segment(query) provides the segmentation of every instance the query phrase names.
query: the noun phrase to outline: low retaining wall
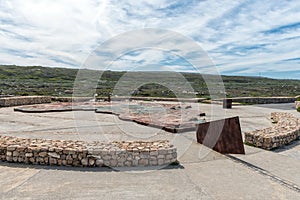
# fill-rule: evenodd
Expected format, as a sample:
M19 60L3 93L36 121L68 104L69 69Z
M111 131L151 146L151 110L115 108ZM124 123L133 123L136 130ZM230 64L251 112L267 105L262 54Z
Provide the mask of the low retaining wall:
M296 98L292 97L240 97L238 98L229 98L234 102L244 103L255 104L264 104L287 103L291 103L295 102Z
M21 106L20 105L40 104L45 103L51 103L51 97L49 96L18 96L16 97L10 97L0 98L0 107Z
M59 102L86 102L92 100L94 100L94 98L90 97L56 97L52 96L51 99L52 101Z
M167 98L161 97L146 97L128 96L129 97L123 96L117 96L119 97L112 96L110 100L113 101L123 101L128 100L133 101L131 100L144 101L163 101L180 102L190 102L194 103L201 102L206 99L204 98L171 98L165 97ZM104 100L108 100L108 97L97 97L96 99L97 101Z
M128 142L116 142L106 143L96 142L88 143L83 141L61 140L30 139L26 139L8 136L0 136L0 160L4 161L20 163L46 165L71 166L80 167L78 166L89 167L100 167L104 166L111 167L125 167L147 166L168 165L177 160L176 148L167 141L141 142L142 141Z
M245 135L245 142L246 144L250 144L264 149L268 149L268 150L286 145L300 138L300 119L296 117L289 113L279 113L275 112L277 113L271 113L271 118L275 124L274 126L260 130L258 130L251 132L246 132Z

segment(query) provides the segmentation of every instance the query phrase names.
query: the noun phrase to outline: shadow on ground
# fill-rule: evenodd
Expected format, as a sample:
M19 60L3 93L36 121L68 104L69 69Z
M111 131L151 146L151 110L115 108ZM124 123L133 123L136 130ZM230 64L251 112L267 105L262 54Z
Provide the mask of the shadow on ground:
M165 170L180 169L184 169L184 166L180 164L172 164L165 166L160 166L140 167L117 167L113 168L109 167L79 167L59 166L39 165L22 164L16 163L12 163L0 161L0 166L12 167L17 168L25 168L49 170L73 171L86 172L110 172L133 171L140 172L144 171L159 170Z

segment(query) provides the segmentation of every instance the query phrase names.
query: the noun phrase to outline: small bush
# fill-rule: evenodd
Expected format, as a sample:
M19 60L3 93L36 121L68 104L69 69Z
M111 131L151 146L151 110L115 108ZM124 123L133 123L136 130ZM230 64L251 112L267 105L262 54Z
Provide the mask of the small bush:
M299 108L298 106L297 111L300 112L300 107Z

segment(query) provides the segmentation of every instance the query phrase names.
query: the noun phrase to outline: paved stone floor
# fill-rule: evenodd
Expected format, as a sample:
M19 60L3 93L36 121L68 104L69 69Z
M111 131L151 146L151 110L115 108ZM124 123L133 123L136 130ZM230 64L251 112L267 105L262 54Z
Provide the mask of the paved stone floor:
M300 147L299 140L286 147L272 151L268 151L246 146L246 155L231 155L225 156L212 151L201 145L196 143L195 132L189 132L178 134L173 134L157 129L119 120L116 116L85 111L56 113L27 113L13 112L13 108L0 108L0 133L22 137L31 137L61 139L104 140L138 140L169 139L178 149L180 165L159 169L140 168L134 169L120 168L116 169L102 168L77 168L24 165L0 162L0 199L227 199L300 199ZM235 106L231 109L224 110L220 105L198 104L191 104L193 109L198 109L207 113L206 120L222 118L226 116L240 116L242 131L249 131L273 125L269 119L270 113L275 111L290 112L300 117L291 104L248 106Z

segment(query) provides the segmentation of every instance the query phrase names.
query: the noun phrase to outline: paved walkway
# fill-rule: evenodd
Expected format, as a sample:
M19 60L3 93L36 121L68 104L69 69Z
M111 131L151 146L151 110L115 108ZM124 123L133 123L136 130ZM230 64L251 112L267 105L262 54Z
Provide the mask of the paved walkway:
M300 170L299 147L298 141L284 149L279 149L273 152L246 146L246 155L233 155L225 156L212 151L195 142L195 133L189 132L182 134L173 134L129 122L120 121L112 115L105 115L86 112L78 112L31 114L13 112L13 108L0 108L0 133L5 134L26 137L37 137L61 139L113 140L136 139L169 139L178 147L180 165L154 170L145 168L132 170L123 168L119 169L71 168L65 167L33 166L0 162L0 199L198 199L300 199ZM238 106L226 111L225 116L240 116L242 130L247 131L270 126L271 122L268 118L271 112L276 111L291 112L298 115L292 108L292 104L282 104L278 110L275 105L261 106ZM224 111L219 105L215 105L215 113L209 113L210 105L201 104L200 109L208 113L207 119L219 117Z

